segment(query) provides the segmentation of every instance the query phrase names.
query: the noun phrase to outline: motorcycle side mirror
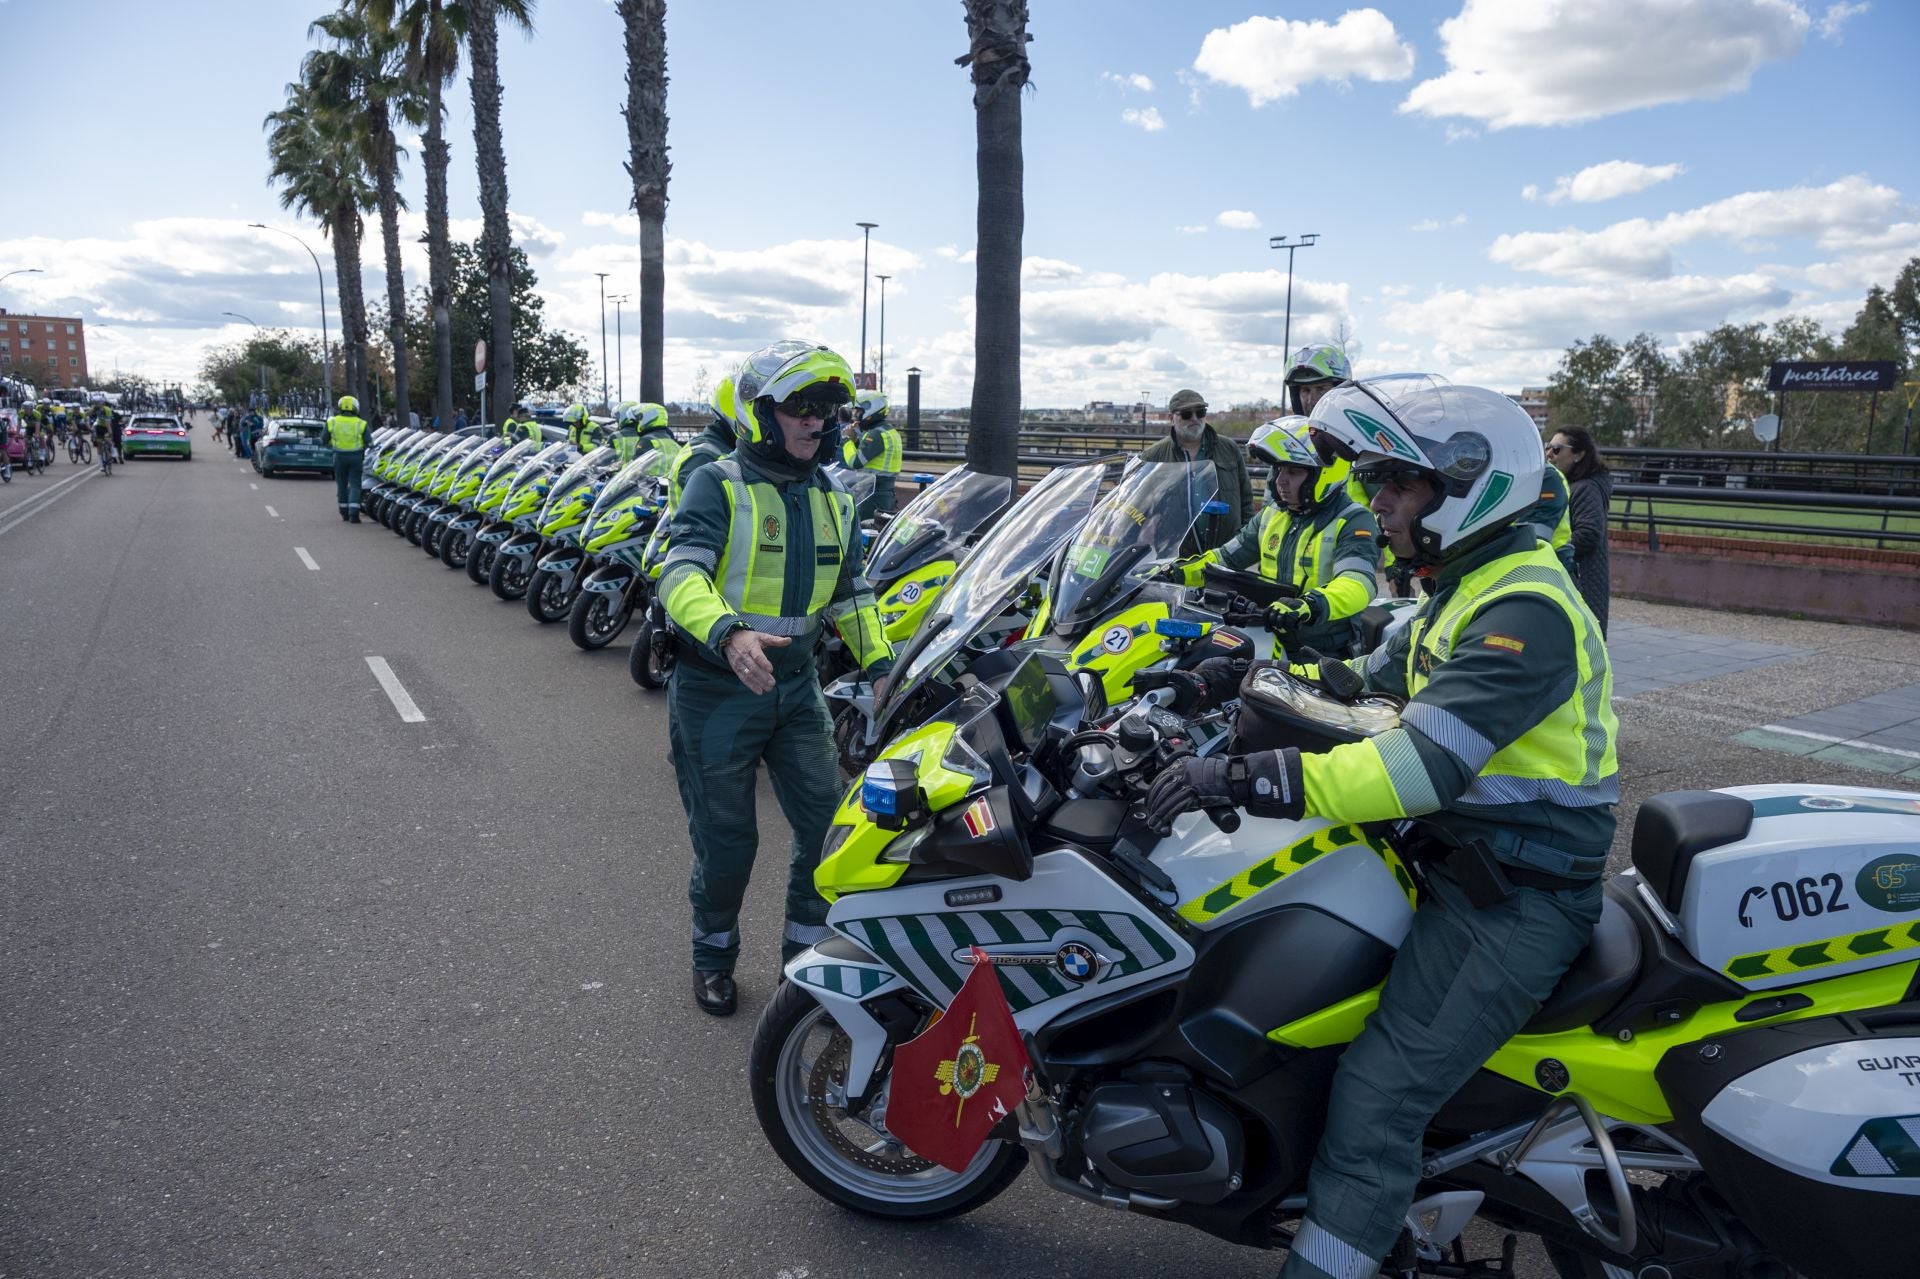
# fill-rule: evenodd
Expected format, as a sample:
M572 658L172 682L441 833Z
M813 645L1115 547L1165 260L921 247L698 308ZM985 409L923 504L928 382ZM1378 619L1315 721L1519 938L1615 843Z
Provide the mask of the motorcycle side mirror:
M1108 708L1102 680L1090 670L1082 670L1075 673L1074 678L1085 701L1085 709L1083 715L1083 722L1097 721Z

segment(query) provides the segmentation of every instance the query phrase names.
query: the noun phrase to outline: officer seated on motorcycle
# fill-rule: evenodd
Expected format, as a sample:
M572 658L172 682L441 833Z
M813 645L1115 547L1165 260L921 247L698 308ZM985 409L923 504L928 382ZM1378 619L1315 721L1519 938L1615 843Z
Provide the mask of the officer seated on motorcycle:
M1261 425L1249 439L1249 453L1270 467L1266 504L1227 544L1176 565L1176 575L1188 586L1202 585L1205 565L1215 563L1238 570L1256 569L1267 580L1292 586L1299 593L1268 608L1267 624L1296 648L1310 647L1323 653L1343 655L1352 646L1352 618L1369 604L1375 591L1380 552L1378 523L1370 512L1355 506L1344 486L1345 468L1329 468L1307 437L1307 418L1285 417Z
M564 411L563 420L566 425L568 442L574 448L583 454L597 446L599 429L597 424L593 421L586 405L581 402L575 402Z
M1380 485L1372 506L1395 553L1433 583L1416 619L1375 653L1347 665L1370 689L1407 698L1398 728L1308 757L1293 748L1179 761L1156 777L1148 798L1148 819L1163 830L1188 810L1232 804L1256 815L1356 823L1415 819L1427 887L1371 1017L1341 1059L1332 1087L1325 1133L1309 1174L1307 1212L1281 1276L1372 1276L1400 1233L1419 1177L1422 1132L1441 1106L1537 1009L1587 943L1601 907L1601 882L1619 795L1609 665L1598 626L1551 549L1521 520L1539 497L1542 464L1533 423L1511 400L1492 391L1410 376L1341 385L1316 405L1312 422L1353 447L1362 478Z

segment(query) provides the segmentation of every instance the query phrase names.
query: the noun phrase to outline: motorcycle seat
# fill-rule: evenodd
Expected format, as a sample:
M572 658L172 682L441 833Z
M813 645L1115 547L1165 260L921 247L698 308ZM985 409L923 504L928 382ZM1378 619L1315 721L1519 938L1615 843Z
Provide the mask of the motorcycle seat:
M1745 798L1714 791L1680 791L1653 796L1642 804L1635 819L1630 856L1636 870L1670 911L1679 912L1692 861L1698 854L1746 838L1753 819L1753 805Z
M1634 986L1643 958L1642 942L1630 911L1618 900L1611 884L1603 898L1603 908L1587 948L1577 957L1543 1005L1521 1030L1521 1034L1554 1034L1585 1027L1609 1013Z

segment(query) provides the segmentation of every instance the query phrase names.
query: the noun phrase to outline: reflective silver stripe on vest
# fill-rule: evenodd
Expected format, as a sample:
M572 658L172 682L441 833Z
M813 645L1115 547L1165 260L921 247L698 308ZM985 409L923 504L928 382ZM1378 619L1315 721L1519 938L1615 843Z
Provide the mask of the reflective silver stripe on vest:
M692 563L712 574L717 564L717 556L711 551L703 548L687 547L676 547L664 558L663 565L669 566L681 563Z
M737 615L748 622L755 630L771 634L798 638L810 635L821 626L816 617L790 617L741 612Z
M1438 811L1442 806L1426 768L1405 729L1395 727L1373 738L1405 816L1412 817Z
M1607 742L1602 716L1606 705L1608 662L1598 623L1576 590L1570 591L1571 582L1563 571L1558 572L1530 565L1522 565L1504 574L1488 588L1488 593L1510 583L1523 582L1542 587L1559 599L1567 610L1578 615L1583 621L1581 644L1583 655L1593 676L1580 690L1585 727L1583 733L1585 764L1583 786L1590 788L1601 782L1600 770L1605 757ZM1584 801L1573 806L1618 802L1618 778L1612 779L1613 799Z
M1335 1279L1374 1279L1378 1272L1378 1262L1341 1240L1312 1221L1307 1219L1296 1234L1291 1251Z
M1520 777L1507 775L1484 774L1477 777L1460 799L1461 803L1488 806L1544 801L1565 807L1577 808L1616 804L1621 797L1617 774L1588 785L1574 786L1557 779Z
M1337 577L1343 573L1351 572L1361 575L1370 583L1374 580L1376 569L1374 564L1366 558L1350 556L1337 561L1332 567L1331 577Z
M752 499L751 488L736 460L724 459L713 463L729 491L731 523L727 544L728 551L725 578L714 583L729 608L739 611L745 601L748 584L748 568L752 559L757 531L755 527L755 504Z
M1450 712L1435 706L1415 701L1408 704L1401 713L1401 723L1416 730L1460 761L1470 774L1478 774L1497 750L1493 743Z

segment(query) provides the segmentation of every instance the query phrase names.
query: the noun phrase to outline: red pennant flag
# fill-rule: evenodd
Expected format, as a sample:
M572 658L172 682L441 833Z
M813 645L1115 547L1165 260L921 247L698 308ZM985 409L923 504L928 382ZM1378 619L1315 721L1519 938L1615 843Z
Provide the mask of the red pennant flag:
M978 1152L992 1127L1015 1108L1028 1092L1029 1058L1000 983L985 952L974 946L972 970L950 1006L930 1028L896 1050L886 1115L886 1127L916 1154L956 1172L964 1171Z

